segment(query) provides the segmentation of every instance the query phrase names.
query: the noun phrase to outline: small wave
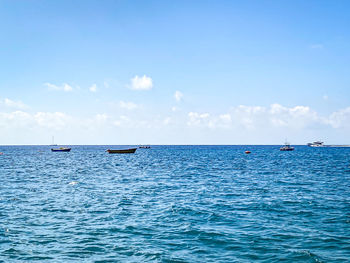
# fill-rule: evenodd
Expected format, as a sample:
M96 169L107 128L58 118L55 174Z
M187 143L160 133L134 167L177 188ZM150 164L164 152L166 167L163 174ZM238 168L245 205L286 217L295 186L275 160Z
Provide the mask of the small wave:
M305 259L309 259L313 261L314 262L319 263L323 263L324 261L320 259L320 257L314 253L310 252L312 251L306 250L296 250L292 252L296 254L300 256L297 256L298 258L301 257Z

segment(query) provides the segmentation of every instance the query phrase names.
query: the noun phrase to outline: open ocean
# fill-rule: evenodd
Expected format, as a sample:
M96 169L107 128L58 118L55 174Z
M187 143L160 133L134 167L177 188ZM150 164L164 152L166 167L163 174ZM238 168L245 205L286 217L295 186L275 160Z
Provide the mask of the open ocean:
M296 146L293 152L280 152L278 146L154 146L150 149L138 149L135 154L118 155L105 153L106 149L120 148L115 146L72 146L72 152L51 153L49 146L0 146L0 183L0 262L212 262L350 262L350 148L313 148L305 146ZM246 155L244 150L250 150L252 154Z

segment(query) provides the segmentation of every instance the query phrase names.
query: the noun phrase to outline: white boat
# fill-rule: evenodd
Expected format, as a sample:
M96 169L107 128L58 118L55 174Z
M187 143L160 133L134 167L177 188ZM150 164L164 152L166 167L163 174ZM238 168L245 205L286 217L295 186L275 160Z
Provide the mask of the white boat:
M349 148L350 146L350 145L324 145L324 142L320 141L316 141L312 143L308 143L307 145L311 147L326 147L341 148Z
M308 143L307 145L311 147L325 147L324 142L320 141L316 141L312 143Z

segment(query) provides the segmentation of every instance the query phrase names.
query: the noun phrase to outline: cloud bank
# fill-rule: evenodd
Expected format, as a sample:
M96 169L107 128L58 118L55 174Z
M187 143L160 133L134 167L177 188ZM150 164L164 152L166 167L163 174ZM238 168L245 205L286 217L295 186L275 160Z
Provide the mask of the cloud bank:
M55 134L65 134L66 138L70 138L75 143L102 143L93 139L98 138L103 138L105 144L116 138L120 139L119 143L138 143L139 138L149 138L147 143L195 143L231 143L235 144L244 143L282 143L286 135L293 143L297 137L300 143L307 142L306 135L313 139L325 138L325 133L328 139L337 140L339 134L344 133L343 141L350 132L350 107L338 110L323 116L309 107L300 105L293 107L287 107L280 104L273 104L267 107L241 105L230 108L227 112L215 113L207 111L202 112L181 110L177 111L159 112L143 114L147 107L142 112L132 111L140 106L132 102L120 101L117 108L108 113L97 113L89 117L80 117L61 112L31 112L29 108L21 108L25 104L3 98L0 102L7 109L0 111L0 144L7 144L11 137L14 143L20 143L18 138L23 138L22 143L32 144L36 135L38 141L44 144L43 137ZM168 141L158 141L162 139Z

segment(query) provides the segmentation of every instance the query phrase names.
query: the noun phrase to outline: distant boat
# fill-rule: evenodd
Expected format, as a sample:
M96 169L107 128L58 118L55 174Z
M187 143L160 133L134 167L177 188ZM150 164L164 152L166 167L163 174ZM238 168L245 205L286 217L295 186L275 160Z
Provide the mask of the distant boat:
M349 148L350 146L350 145L324 145L324 142L318 141L314 141L316 142L306 144L311 147L324 147L339 148Z
M293 151L294 149L294 147L291 147L289 143L287 141L284 146L280 148L280 151Z
M70 152L71 150L71 148L67 148L62 147L55 149L51 148L51 151L54 152Z
M113 150L108 149L107 151L106 149L107 152L111 154L116 153L121 154L136 153L134 152L138 149L136 148L131 148L129 149Z
M307 145L311 147L325 147L324 142L320 141L316 141L312 143L308 143Z
M139 148L144 149L149 149L152 148L148 145L140 145Z

